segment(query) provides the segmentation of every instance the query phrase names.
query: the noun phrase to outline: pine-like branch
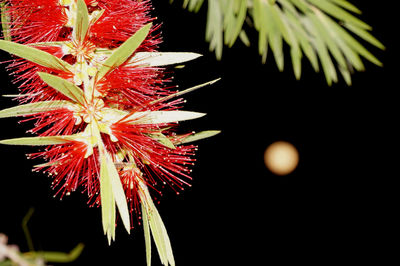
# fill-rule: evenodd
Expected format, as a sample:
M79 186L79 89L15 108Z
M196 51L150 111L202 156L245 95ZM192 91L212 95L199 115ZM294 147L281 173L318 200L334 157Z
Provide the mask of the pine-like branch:
M248 28L255 28L259 34L258 44L260 56L265 64L269 50L271 50L279 71L284 71L284 58L285 42L289 48L295 78L300 79L303 54L308 59L316 72L322 67L328 85L338 81L338 71L340 72L347 84L351 86L351 73L355 70L360 71L364 70L363 58L381 67L381 62L360 43L361 40L381 49L385 48L383 44L370 34L372 28L357 17L361 12L359 9L346 0L208 0L208 16L206 30L206 39L210 44L210 50L215 52L217 59L221 59L224 45L230 47L240 38L248 46L249 41L245 32ZM190 11L197 12L205 2L204 0L184 0L183 6Z

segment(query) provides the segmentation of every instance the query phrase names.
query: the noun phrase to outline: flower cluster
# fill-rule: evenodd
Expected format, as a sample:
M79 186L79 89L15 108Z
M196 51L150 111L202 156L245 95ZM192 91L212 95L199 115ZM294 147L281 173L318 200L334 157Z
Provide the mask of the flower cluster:
M115 236L116 206L128 233L132 225L132 213L142 213L145 227L150 227L154 235L162 235L156 242L170 242L152 201L148 188L158 190L161 184L168 184L177 191L190 184L190 167L197 146L186 143L218 133L214 131L176 135L177 122L202 117L202 113L180 111L183 100L179 97L183 92L175 92L164 72L164 66L192 60L200 55L192 53L163 53L155 51L161 40L157 26L149 14L151 7L150 1L125 0L8 0L2 2L3 34L6 40L0 40L0 48L16 56L8 66L21 92L17 97L21 105L0 111L0 117L23 116L25 121L34 120L34 127L29 131L38 136L3 140L0 144L45 146L44 150L29 155L30 158L42 158L47 161L34 168L51 175L56 193L62 197L81 187L86 191L92 204L101 206L104 231L110 242ZM168 252L164 255L164 263L173 260Z

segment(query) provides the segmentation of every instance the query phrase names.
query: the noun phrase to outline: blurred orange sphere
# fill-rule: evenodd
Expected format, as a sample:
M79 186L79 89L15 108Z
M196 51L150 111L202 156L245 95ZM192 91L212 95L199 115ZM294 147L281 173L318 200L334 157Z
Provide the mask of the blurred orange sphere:
M283 141L278 141L271 144L266 150L264 156L264 160L267 167L271 172L277 175L283 176L288 174L294 171L298 164L299 160L299 155L297 149L290 143Z

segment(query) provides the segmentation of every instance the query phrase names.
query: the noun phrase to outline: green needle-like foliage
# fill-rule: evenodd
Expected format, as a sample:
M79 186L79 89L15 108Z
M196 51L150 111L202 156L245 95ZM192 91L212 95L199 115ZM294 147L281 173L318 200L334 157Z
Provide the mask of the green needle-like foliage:
M284 60L285 42L290 52L293 70L296 78L300 79L303 54L308 59L317 73L321 66L329 85L338 81L338 70L348 85L351 85L351 73L355 70L360 71L364 70L363 58L381 67L381 62L360 43L361 39L382 50L386 47L369 33L373 29L357 17L361 13L359 9L346 0L208 0L208 16L206 30L206 39L210 44L210 50L215 52L217 59L221 59L224 45L230 47L239 39L248 46L249 42L245 31L252 27L259 32L258 45L260 54L264 63L265 63L270 48L280 71L284 71ZM183 7L190 11L197 12L205 2L204 0L183 0Z

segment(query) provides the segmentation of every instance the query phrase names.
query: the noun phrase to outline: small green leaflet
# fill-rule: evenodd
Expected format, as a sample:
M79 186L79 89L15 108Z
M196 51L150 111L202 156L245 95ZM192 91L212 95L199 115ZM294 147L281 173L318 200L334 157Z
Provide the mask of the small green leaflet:
M143 220L146 220L150 227L153 238L156 245L161 262L163 265L167 266L169 265L174 266L175 262L170 241L169 237L164 224L153 202L146 186L141 182L140 185L144 194L139 194L142 206L142 212ZM150 245L146 245L146 255L147 257L151 256L151 250L147 250ZM148 231L145 231L145 241L149 241ZM148 264L150 259L147 259Z
M39 75L42 80L50 86L69 98L75 102L77 102L83 105L85 101L84 95L82 90L74 84L62 78L47 73L41 72L36 73Z
M13 145L20 145L39 146L43 146L52 145L63 144L67 143L71 141L81 141L83 137L79 135L69 135L67 136L56 136L34 137L30 137L16 138L10 139L0 140L0 144Z
M28 46L16 43L10 41L0 40L0 49L5 51L11 54L15 55L42 66L57 70L69 72L73 67L68 63L48 53L38 49Z
M74 31L75 39L81 41L83 41L84 40L89 27L89 15L87 7L85 1L81 0L77 0L77 14L76 23L74 29L75 33Z
M114 50L110 57L105 61L99 69L96 76L97 81L101 80L106 74L122 64L129 58L146 38L152 26L151 22L140 29L132 36L121 45L121 46Z
M222 132L219 130L209 130L207 131L202 131L198 133L191 135L178 142L178 144L183 144L192 142L207 138L212 137Z
M1 110L0 111L0 118L14 117L18 116L31 115L38 113L56 110L59 109L68 108L73 106L74 105L70 102L66 101L46 101L42 102L39 102L26 104L13 107Z

